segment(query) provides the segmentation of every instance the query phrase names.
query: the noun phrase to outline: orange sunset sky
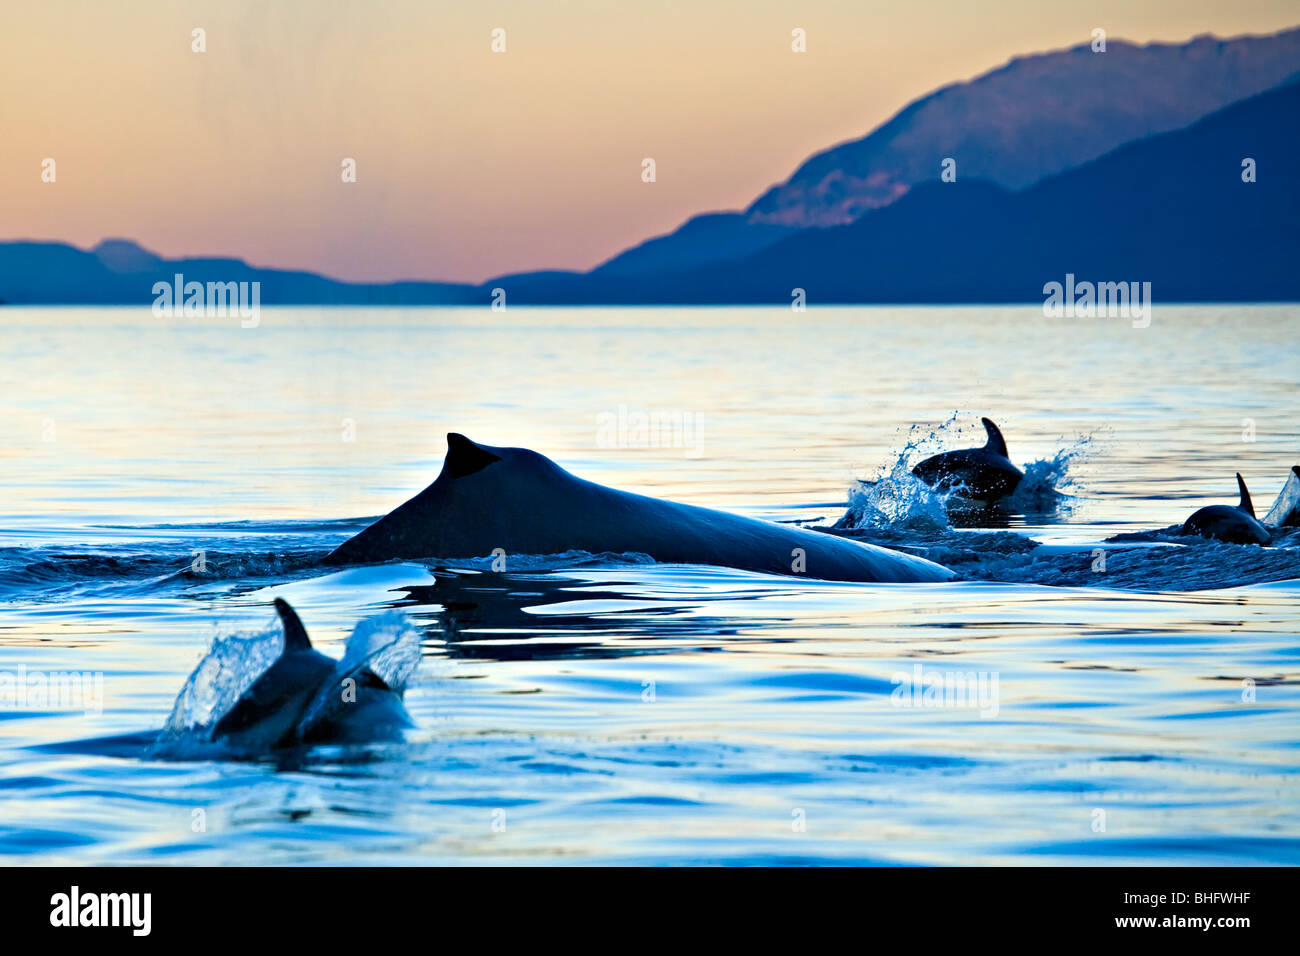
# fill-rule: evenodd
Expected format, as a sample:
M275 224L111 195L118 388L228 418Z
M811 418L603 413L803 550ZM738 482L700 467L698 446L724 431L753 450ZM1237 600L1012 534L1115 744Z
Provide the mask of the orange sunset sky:
M1183 41L1197 34L1272 33L1299 20L1294 0L1111 0L868 2L857 0L718 0L457 2L290 0L39 0L0 7L0 238L58 239L88 246L107 236L131 237L162 255L231 255L265 266L309 269L352 280L415 278L477 281L505 272L546 268L586 268L699 212L743 207L817 150L864 134L918 95L1000 65L1012 56L1085 43L1099 26L1113 39ZM342 158L357 159L358 182L341 183ZM807 30L808 53L791 53L793 28ZM640 181L642 158L657 160L657 183ZM57 183L41 183L41 161L57 162ZM489 49L494 27L506 29L507 52ZM191 52L191 30L205 29L207 52Z

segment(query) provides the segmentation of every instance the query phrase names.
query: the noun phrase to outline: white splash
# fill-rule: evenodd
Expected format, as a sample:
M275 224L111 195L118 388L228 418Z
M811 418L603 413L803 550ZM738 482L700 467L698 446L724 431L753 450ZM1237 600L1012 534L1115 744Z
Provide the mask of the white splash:
M181 690L154 747L156 754L174 754L209 743L213 728L282 655L285 634L278 617L261 630L218 636ZM334 668L338 680L325 681L322 691L332 702L338 682L366 667L394 691L402 692L421 661L420 633L402 611L389 611L359 622L348 639L343 657ZM300 724L311 721L324 704L318 697L305 711Z
M943 529L950 527L946 504L953 491L937 491L911 473L915 464L939 450L940 439L953 429L958 416L955 412L946 422L922 435L923 426L913 425L909 430L907 441L888 466L882 469L874 481L857 481L849 490L849 509L835 527L850 529L880 529L884 528Z
M938 451L970 446L960 441L961 428L954 428L960 413L956 413L937 427L922 434L924 426L912 425L906 443L874 481L857 481L849 490L848 510L835 526L844 529L943 530L951 527L951 514L970 509L971 503L962 496L959 483L937 491L912 474L912 467ZM1002 502L1003 507L1013 512L1031 513L1066 507L1068 491L1077 483L1069 470L1088 455L1093 441L1092 436L1080 436L1050 457L1033 461L1024 466L1024 477L1014 493Z
M160 740L174 741L210 729L276 661L284 650L284 630L278 619L259 631L220 635L215 639L207 653L185 683L164 726Z

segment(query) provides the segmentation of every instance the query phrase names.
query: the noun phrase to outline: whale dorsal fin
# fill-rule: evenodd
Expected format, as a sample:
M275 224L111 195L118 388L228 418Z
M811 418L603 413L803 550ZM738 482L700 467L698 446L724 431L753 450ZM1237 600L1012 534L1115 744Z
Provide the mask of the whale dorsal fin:
M990 419L986 417L981 419L982 423L986 430L988 438L984 450L998 454L1004 457L1009 457L1007 447L1002 434L995 423Z
M1253 518L1254 514L1252 501L1246 485L1240 473L1236 473L1236 477L1240 493L1240 500L1238 508L1247 513Z
M284 645L284 653L311 650L312 646L304 626L297 614L287 602L280 598L275 598L274 605L283 625L285 638Z
M501 458L478 445L463 435L456 433L448 433L447 438L448 449L444 464L444 470L454 478L466 477L477 472Z

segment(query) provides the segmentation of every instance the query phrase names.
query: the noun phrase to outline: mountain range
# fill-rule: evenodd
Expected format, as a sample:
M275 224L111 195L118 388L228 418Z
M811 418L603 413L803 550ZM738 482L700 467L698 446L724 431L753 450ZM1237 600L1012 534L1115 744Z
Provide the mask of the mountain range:
M972 81L948 86L914 102L867 136L818 153L743 211L695 216L672 234L647 240L586 273L554 271L504 276L479 285L434 282L346 283L313 273L256 268L236 258L164 259L125 239L106 240L89 251L54 242L0 242L0 299L9 303L150 303L154 281L260 281L262 304L485 304L496 287L505 289L510 303L664 303L789 302L794 288L805 289L810 302L962 302L1041 301L1043 284L1070 274L1099 281L1151 281L1156 300L1300 300L1300 184L1295 117L1300 116L1300 28L1269 36L1220 40L1203 36L1181 45L1110 42L1104 54L1085 46L1017 59ZM941 181L941 162L954 160L956 182ZM1254 182L1242 177L1245 160L1254 160Z
M770 188L744 211L708 214L690 220L673 233L650 240L611 259L597 270L621 275L638 274L744 257L802 228L844 225L899 199L913 187L938 177L941 159L955 158L959 177L980 179L1015 190L1095 158L1129 141L1183 127L1224 106L1300 78L1300 28L1269 36L1220 39L1204 35L1181 45L1109 42L1104 53L1094 53L1090 45L1018 58L969 82L952 84L916 100L868 135L813 155L784 183Z

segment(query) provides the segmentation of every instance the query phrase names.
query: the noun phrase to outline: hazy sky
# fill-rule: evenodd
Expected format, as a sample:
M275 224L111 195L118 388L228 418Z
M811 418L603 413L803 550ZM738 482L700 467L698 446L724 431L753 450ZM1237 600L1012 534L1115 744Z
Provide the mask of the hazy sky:
M866 133L908 101L940 85L977 75L1016 55L1084 43L1099 25L1114 39L1182 41L1205 31L1223 36L1274 31L1300 22L1295 0L1051 0L870 2L866 0L456 0L41 0L0 4L0 238L55 238L87 246L106 236L128 236L165 255L231 254L261 265L307 268L350 279L482 279L505 272L541 268L586 268L701 211L743 207L817 150ZM357 183L340 182L343 157L357 159ZM807 30L808 53L789 50L794 27ZM44 157L57 160L57 183L39 180ZM656 159L658 182L641 182L642 158ZM494 27L506 29L506 53L490 52ZM205 29L207 53L191 52L191 30Z

